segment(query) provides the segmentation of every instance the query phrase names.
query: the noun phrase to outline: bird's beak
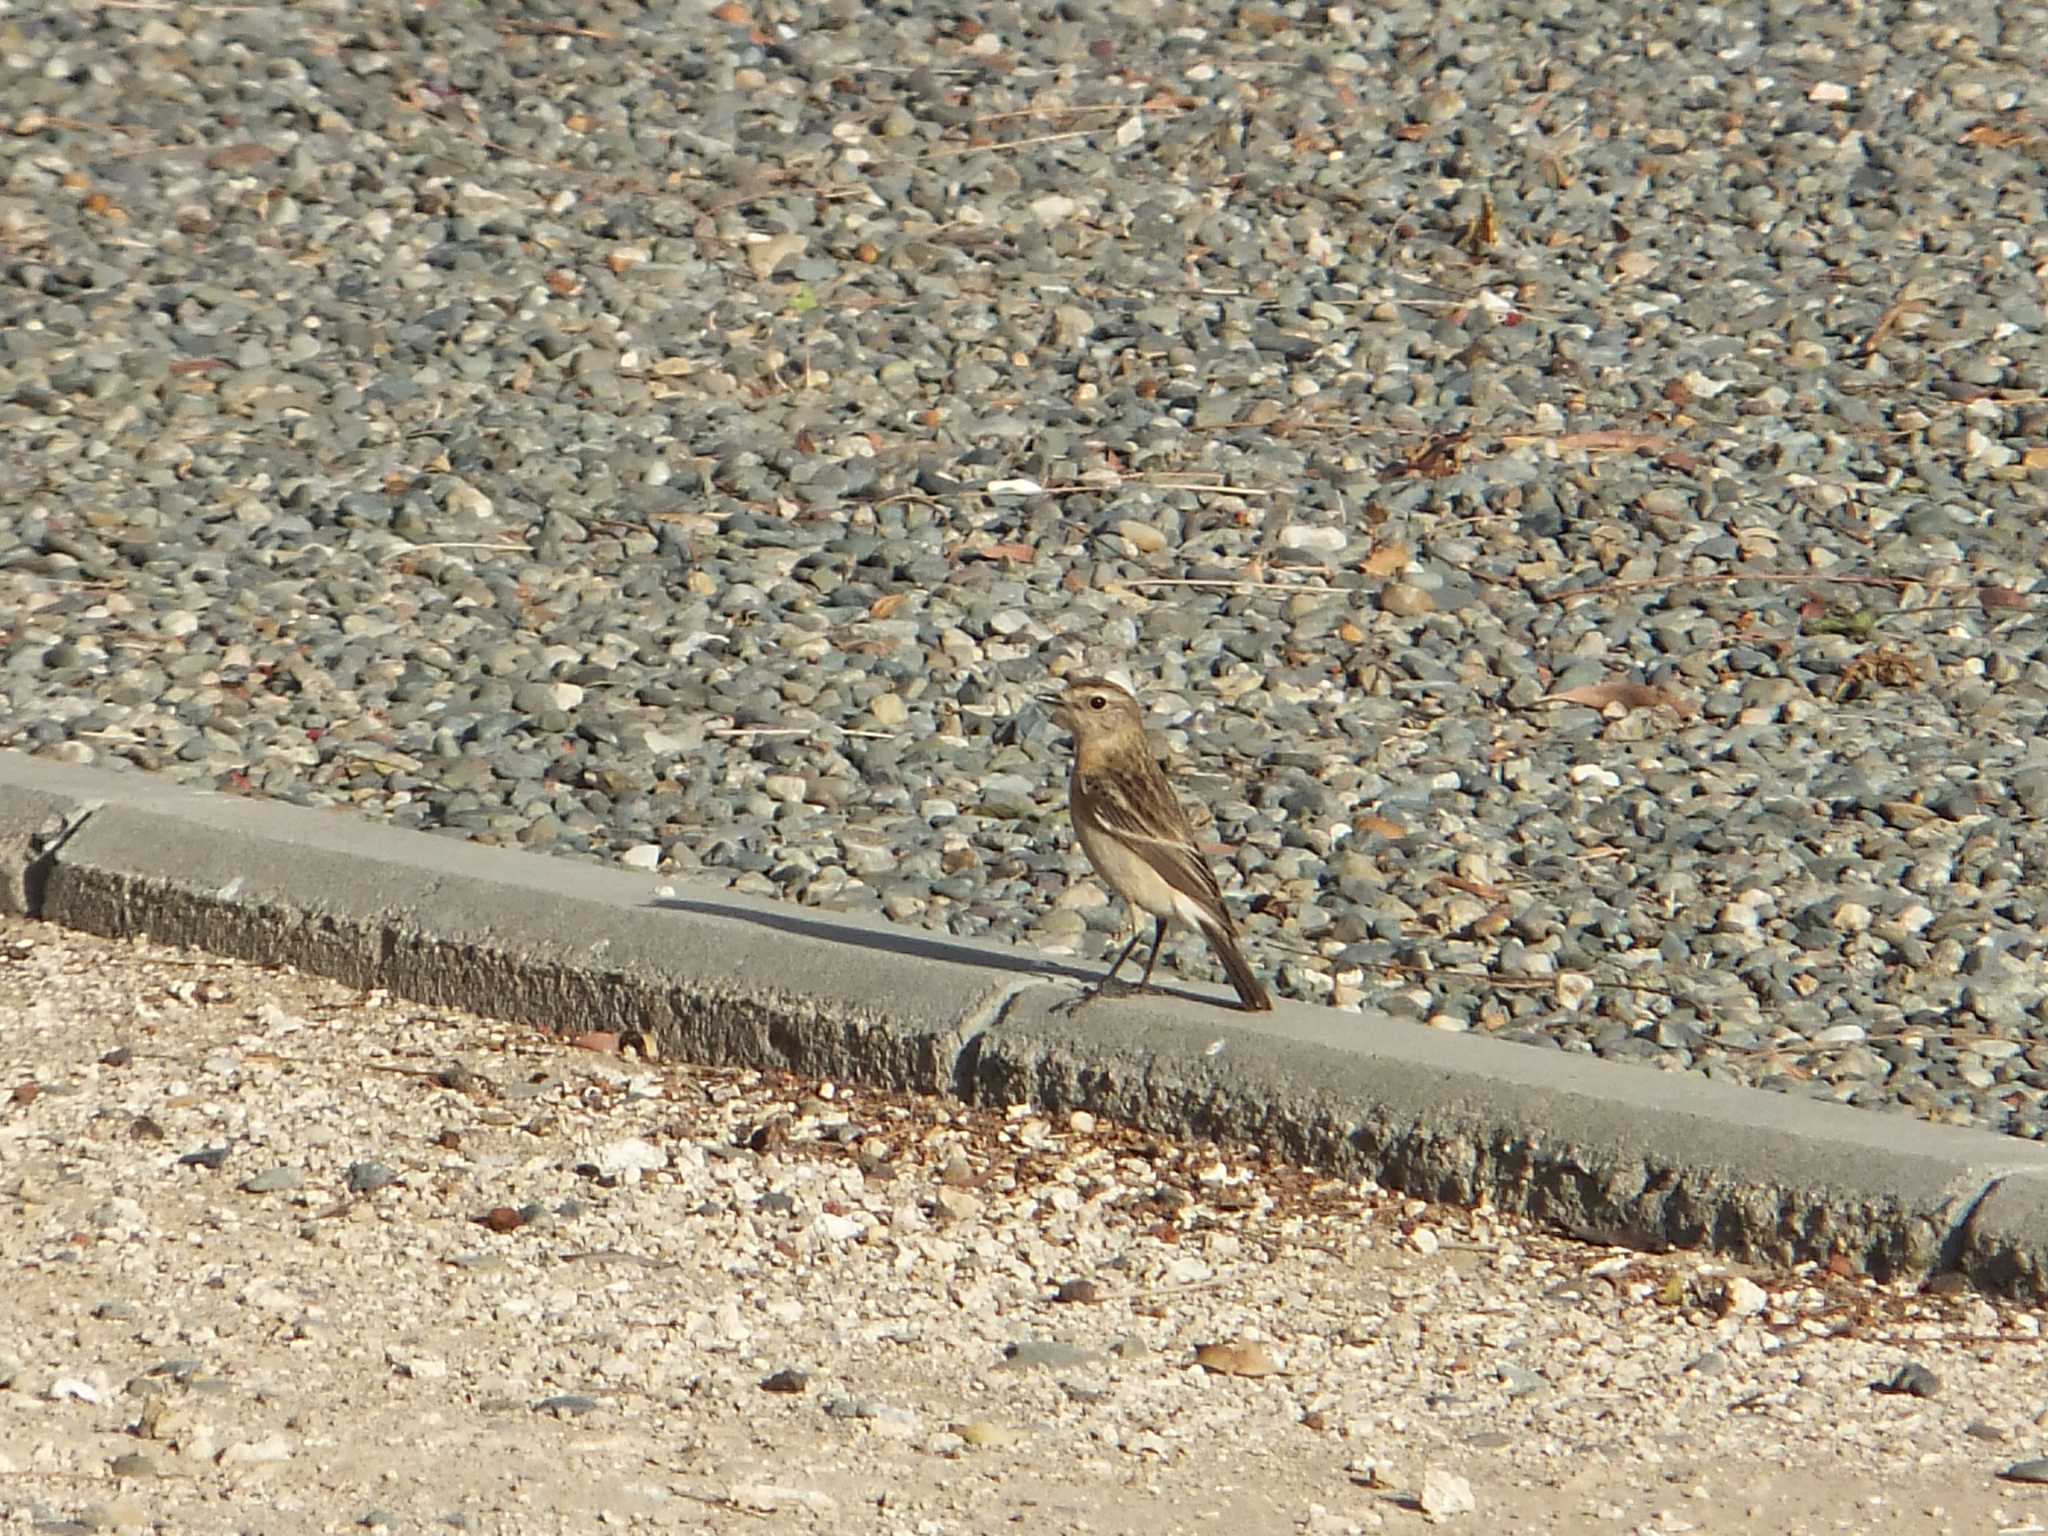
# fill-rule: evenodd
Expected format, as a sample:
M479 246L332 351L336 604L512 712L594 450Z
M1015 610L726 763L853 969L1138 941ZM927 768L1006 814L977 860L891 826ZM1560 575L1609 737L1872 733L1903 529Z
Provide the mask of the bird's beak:
M1074 729L1073 719L1069 708L1062 698L1055 696L1046 701L1047 711L1052 721L1062 729L1071 733Z

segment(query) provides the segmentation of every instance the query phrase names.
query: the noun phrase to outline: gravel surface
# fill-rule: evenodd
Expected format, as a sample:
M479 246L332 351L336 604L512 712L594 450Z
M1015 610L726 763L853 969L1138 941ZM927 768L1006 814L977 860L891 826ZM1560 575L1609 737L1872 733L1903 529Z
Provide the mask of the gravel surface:
M602 1037L568 1041L155 945L114 943L10 918L0 932L0 1527L46 1531L666 1531L1336 1533L1454 1528L1633 1533L2035 1530L2048 1510L2048 1364L2040 1314L1963 1295L1910 1295L1818 1271L1780 1275L1584 1246L1479 1213L1450 1212L1221 1149L1147 1139L1083 1117L1061 1122L636 1059Z
M1117 670L1147 698L1280 993L2040 1137L2048 1126L2046 638L2035 591L2048 498L2048 93L2040 0L1928 4L1197 6L755 7L532 6L28 7L0 4L0 744L665 873L1097 958L1122 918L1068 845L1058 735L1035 700L1073 670Z

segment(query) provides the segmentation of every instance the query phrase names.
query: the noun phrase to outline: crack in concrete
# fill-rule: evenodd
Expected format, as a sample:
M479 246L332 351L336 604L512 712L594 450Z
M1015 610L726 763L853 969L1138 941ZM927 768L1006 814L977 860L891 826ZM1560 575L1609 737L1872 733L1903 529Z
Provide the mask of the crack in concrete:
M987 996L979 1006L962 1017L951 1032L942 1038L941 1045L951 1047L951 1064L940 1065L937 1075L955 1098L967 1102L973 1102L972 1086L980 1055L981 1043L988 1033L998 1027L1020 997L1041 987L1056 987L1058 983L1038 977L1025 976L1005 983Z
M1942 1236L1938 1260L1933 1273L1943 1273L1961 1270L1965 1267L1971 1243L1973 1226L1987 1203L2009 1180L2041 1175L2042 1169L2023 1166L2016 1166L1999 1170L1989 1175L1979 1189L1968 1198L1968 1203Z

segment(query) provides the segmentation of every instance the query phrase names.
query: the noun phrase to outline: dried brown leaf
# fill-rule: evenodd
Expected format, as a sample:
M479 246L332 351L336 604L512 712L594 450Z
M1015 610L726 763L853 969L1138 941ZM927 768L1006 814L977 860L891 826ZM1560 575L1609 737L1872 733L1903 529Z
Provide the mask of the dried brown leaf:
M1959 142L1968 145L1993 148L2010 148L2027 142L2030 136L2025 130L2000 126L1987 122L1974 125L1960 136Z
M1497 216L1489 193L1482 193L1480 208L1462 235L1460 244L1473 256L1479 257L1499 243Z
M1634 452L1648 449L1667 450L1673 446L1669 438L1653 433L1625 430L1601 430L1561 435L1554 440L1558 448L1592 451Z
M1406 544L1392 543L1376 547L1362 563L1361 568L1366 574L1382 577L1391 576L1405 569L1412 559L1412 550Z
M208 155L206 161L208 168L218 171L243 170L272 163L279 158L277 150L253 142L220 147Z
M1546 696L1544 702L1575 704L1603 711L1617 706L1625 710L1669 708L1683 715L1691 715L1693 706L1687 700L1668 690L1644 683L1622 680L1579 686Z
M1401 474L1411 478L1438 479L1450 477L1461 468L1469 452L1470 437L1467 432L1440 434L1420 448L1401 465Z
M1490 901L1497 902L1504 900L1507 894L1503 889L1490 883L1449 875L1438 876L1433 883Z
M1017 563L1032 563L1036 557L1036 549L1031 545L1015 542L993 544L972 553L980 558L1011 561Z
M1248 1340L1224 1343L1212 1343L1199 1346L1194 1354L1196 1363L1213 1374L1247 1377L1261 1377L1280 1373L1280 1366L1269 1348L1261 1342Z

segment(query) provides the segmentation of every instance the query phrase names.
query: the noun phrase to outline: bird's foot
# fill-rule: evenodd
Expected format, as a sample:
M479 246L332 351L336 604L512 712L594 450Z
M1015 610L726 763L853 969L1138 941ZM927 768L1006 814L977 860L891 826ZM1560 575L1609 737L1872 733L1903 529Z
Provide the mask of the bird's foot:
M1074 1013L1099 998L1110 999L1156 994L1161 990L1148 983L1129 981L1114 977L1105 977L1092 986L1054 1005L1051 1011L1057 1014Z

